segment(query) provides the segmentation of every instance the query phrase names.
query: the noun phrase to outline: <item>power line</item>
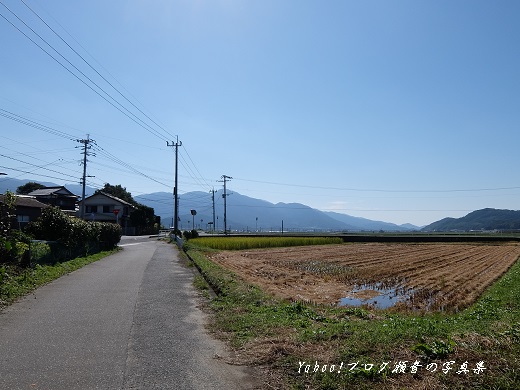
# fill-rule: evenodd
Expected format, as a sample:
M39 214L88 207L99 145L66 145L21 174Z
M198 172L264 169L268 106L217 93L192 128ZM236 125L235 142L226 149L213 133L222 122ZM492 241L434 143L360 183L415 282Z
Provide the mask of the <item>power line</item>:
M0 16L28 39L61 66L86 86L123 114L147 131L163 140L167 140L167 139L145 122L130 111L113 97L67 59L60 53L40 35L29 26L15 13L4 4L0 2L3 6L48 46L53 50L83 76L93 84L107 96L122 108L117 106L75 73L30 37L23 31L8 19L0 12ZM123 108L127 112L122 111Z
M41 166L36 169L32 171L27 171L15 168L4 166L0 166L0 168L8 169L19 172L30 174L34 173L35 171L39 169L42 169L46 166ZM59 180L67 180L62 177L58 177L42 174L37 174L40 176L51 178ZM11 180L8 178L3 181Z
M32 127L57 136L71 140L75 140L75 137L71 135L61 131L37 122L22 116L0 108L0 116L10 119L16 122L21 123L27 126Z
M161 129L168 135L171 137L173 137L170 133L150 117L138 107L130 100L117 88L108 80L94 67L79 53L59 34L35 11L23 0L20 0L23 4L41 20L49 29L79 57L99 76L107 83L122 97L142 114L153 123Z
M204 181L207 187L208 188L212 188L204 178L193 161L187 150L185 146L183 146L183 148L185 152L191 163L197 172L201 180Z
M344 187L333 187L317 186L297 184L282 183L276 182L263 181L239 178L234 178L237 180L266 184L284 186L293 187L308 188L324 190L349 191L360 192L373 192L396 193L439 193L462 192L473 192L494 191L507 190L520 189L520 186L508 187L485 188L471 189L458 189L436 190L401 190L379 189L346 188Z
M98 145L95 145L95 150L103 155L110 160L126 168L139 175L148 179L164 186L170 188L170 185L167 184L153 178L138 170L129 164L116 157Z
M11 157L1 154L0 155L2 157L7 158L15 161L20 162L27 165L39 168L40 169L44 167L40 166L39 166L35 164L29 163L25 161L21 160ZM74 176L62 173L63 172L59 172L52 169L47 168L46 170L52 172L57 173L61 175L72 177L74 177ZM49 165L53 163L50 163L46 165Z

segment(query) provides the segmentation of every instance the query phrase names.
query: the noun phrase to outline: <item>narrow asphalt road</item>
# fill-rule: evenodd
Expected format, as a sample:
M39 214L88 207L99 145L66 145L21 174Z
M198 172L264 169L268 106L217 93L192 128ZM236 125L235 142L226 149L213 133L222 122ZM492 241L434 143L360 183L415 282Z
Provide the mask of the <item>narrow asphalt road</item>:
M193 273L180 263L176 247L153 239L137 238L125 238L121 243L124 250L67 275L55 281L0 312L0 389L43 389L47 390L100 389L253 389L255 381L249 368L226 364L223 360L214 357L225 355L224 347L208 335L204 328L205 316L196 306L198 297L192 283Z

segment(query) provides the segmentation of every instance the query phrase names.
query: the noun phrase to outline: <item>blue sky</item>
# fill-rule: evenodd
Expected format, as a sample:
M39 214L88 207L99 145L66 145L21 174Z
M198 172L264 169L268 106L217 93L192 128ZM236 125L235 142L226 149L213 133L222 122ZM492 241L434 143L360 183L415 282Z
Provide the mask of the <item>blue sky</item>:
M38 129L0 115L0 170L10 177L38 179L62 183L78 182L82 171L77 140L90 135L98 145L88 165L89 185L101 188L105 182L124 185L133 195L173 189L174 151L165 142L180 139L179 194L197 190L221 189L220 176L232 176L228 189L272 202L298 202L323 210L397 223L427 224L447 216L458 217L484 207L519 209L520 182L518 178L520 53L519 1L279 1L123 0L76 2L52 0L1 0L0 12L79 77L75 77L0 16L0 114L38 123ZM53 47L48 46L15 16L26 23ZM87 61L75 54L60 37ZM40 17L60 36L54 34ZM60 54L84 74L71 66Z

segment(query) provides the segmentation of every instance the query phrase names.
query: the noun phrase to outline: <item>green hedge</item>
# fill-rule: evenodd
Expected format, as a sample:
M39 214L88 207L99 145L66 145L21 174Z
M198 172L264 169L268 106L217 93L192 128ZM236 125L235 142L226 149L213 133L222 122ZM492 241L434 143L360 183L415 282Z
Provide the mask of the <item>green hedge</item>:
M30 223L26 228L26 232L38 240L52 241L51 248L55 260L69 259L78 256L86 255L90 253L95 253L101 250L108 250L114 248L120 240L122 233L121 227L117 224L101 222L90 222L66 215L58 208L52 207L43 210L42 214L37 220Z

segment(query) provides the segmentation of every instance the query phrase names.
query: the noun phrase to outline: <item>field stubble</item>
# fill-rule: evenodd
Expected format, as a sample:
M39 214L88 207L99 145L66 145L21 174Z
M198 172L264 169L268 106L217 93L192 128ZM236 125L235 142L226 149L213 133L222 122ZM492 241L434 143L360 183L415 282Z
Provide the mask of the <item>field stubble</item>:
M394 310L434 310L457 311L471 304L491 284L507 271L520 255L520 245L514 243L496 244L450 244L436 243L418 244L394 243L390 244L376 243L346 244L219 252L211 255L211 260L233 271L246 280L279 297L291 300L328 304L337 304L343 297L354 297L362 300L377 297L382 290L394 290Z

